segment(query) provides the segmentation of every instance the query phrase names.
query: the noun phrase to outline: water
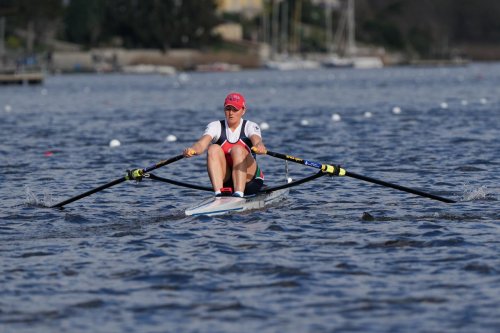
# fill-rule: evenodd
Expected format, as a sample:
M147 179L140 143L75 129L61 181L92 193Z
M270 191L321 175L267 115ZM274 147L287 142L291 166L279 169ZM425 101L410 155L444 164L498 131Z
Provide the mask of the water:
M252 71L226 74L184 74L175 77L106 75L50 76L43 87L0 87L0 184L0 332L379 332L498 332L500 295L499 150L500 64L487 64L456 68L392 68L372 71L332 70L293 72ZM234 90L244 92L249 104L248 119L271 126L263 132L266 145L271 150L326 163L340 164L349 171L458 200L457 204L446 204L353 179L324 177L294 189L285 203L269 209L224 217L183 217L183 209L203 199L205 193L146 180L138 184L124 183L68 205L63 211L43 208L123 176L126 169L143 167L178 154L200 136L208 122L223 117L222 103L226 93ZM203 157L180 161L155 171L157 175L208 186ZM285 179L283 162L268 156L258 158L270 184L279 184ZM294 163L289 170L295 180L317 171ZM121 147L109 148L111 139L121 140ZM177 142L165 141L168 134L177 136ZM341 121L332 121L332 114L339 114Z

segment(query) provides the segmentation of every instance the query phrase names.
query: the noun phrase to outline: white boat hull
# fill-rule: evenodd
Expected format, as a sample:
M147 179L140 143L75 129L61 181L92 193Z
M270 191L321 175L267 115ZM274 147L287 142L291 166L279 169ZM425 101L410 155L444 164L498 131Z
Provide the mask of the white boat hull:
M243 198L233 197L213 197L204 201L186 210L185 213L188 216L198 216L202 215L207 216L211 216L220 215L237 212L241 212L249 210L260 209L283 200L289 192L288 188L287 189L279 190L266 194L260 194L251 196L247 196Z

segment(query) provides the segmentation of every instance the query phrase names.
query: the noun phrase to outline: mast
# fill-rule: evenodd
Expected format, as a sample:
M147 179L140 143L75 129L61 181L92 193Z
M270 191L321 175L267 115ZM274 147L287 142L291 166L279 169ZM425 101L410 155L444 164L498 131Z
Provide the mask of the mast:
M288 2L287 0L283 2L282 9L281 30L281 43L280 52L286 54L288 54Z
M275 59L278 52L278 32L279 34L278 28L278 24L279 6L280 0L272 0L272 24L271 29L272 27L272 32L271 47L272 53L271 55L272 59Z
M5 52L5 45L4 41L5 37L5 17L0 17L0 58L2 58L4 56Z
M355 35L355 15L354 0L348 0L347 15L347 29L348 37L347 54L351 56L356 54Z
M296 53L300 52L301 46L301 27L302 5L302 0L296 0L294 16L294 32L293 47L293 51Z
M325 12L326 32L325 41L327 53L330 54L333 52L332 31L332 8L330 4L331 3L325 3Z

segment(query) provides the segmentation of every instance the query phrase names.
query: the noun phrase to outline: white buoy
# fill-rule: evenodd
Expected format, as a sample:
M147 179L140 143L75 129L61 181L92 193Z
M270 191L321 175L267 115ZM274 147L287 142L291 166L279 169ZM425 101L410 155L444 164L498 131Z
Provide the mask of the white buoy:
M288 183L290 183L294 180L290 177L288 177L287 180Z
M364 117L367 118L371 118L373 115L371 112L367 111L364 113Z
M392 112L394 114L400 114L401 112L401 108L397 106L395 107L393 107Z
M12 107L9 105L5 105L4 109L6 113L7 112L11 112L12 111Z
M461 105L466 106L468 105L468 101L466 100L462 100L461 103Z
M168 135L165 139L165 141L169 142L173 142L177 141L177 137L174 135Z
M443 109L447 109L448 108L448 104L446 102L442 102L440 105L441 108Z
M114 139L109 142L109 147L113 148L115 147L119 147L121 144L122 143L118 140L116 139Z
M188 74L184 73L180 73L178 76L178 78L179 82L184 83L189 81L190 80L190 76Z
M338 114L336 113L331 116L332 121L336 121L335 122L341 121L341 116Z
M486 104L487 103L487 99L485 98L481 98L480 101L481 104Z
M260 125L261 130L268 130L270 126L269 125L267 122L262 122Z
M300 123L302 126L308 126L309 124L309 120L305 119L302 119Z

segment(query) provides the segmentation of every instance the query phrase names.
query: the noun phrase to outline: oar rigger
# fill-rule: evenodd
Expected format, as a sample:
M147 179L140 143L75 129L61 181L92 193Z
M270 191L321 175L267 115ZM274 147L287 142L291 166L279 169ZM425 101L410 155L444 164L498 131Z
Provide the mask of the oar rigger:
M126 174L125 176L126 180L134 180L138 182L140 182L145 175L146 175L143 169L134 169L132 170L126 170Z

